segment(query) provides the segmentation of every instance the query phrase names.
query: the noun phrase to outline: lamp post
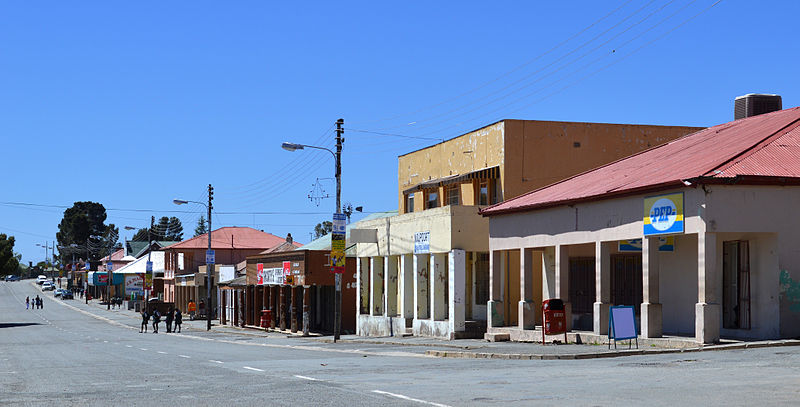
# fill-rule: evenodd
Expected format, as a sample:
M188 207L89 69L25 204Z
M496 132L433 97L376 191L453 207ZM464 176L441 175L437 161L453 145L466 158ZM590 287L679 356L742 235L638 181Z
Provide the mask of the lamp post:
M328 151L332 154L335 160L336 196L336 214L341 213L341 153L344 140L342 136L343 132L343 119L339 118L336 123L336 150L335 152L327 148L323 147L285 142L280 146L285 150L292 152L306 148L310 148ZM335 310L334 333L334 343L340 338L341 318L341 293L342 285L340 273L335 273Z
M212 203L213 197L213 188L210 183L208 186L208 204L197 201L174 199L173 204L180 205L191 203L201 204L207 208L208 238L207 259L208 261L208 255L211 251L211 235L212 231L211 226L211 212L213 207ZM212 309L211 294L212 276L214 264L207 261L206 266L206 275L207 297L206 302L207 330L210 331L211 327L211 313Z

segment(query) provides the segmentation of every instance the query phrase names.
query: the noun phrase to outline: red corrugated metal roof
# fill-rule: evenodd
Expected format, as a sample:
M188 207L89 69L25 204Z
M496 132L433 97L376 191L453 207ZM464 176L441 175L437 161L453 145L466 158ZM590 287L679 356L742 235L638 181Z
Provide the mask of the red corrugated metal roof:
M682 185L682 180L693 180L701 182L703 178L725 179L739 176L784 177L800 178L800 106L780 111L739 120L711 127L570 178L489 207L480 212L486 215L493 215L641 191Z
M258 249L265 250L279 245L286 241L283 238L248 227L223 227L211 232L212 249ZM208 234L204 234L169 246L161 250L180 249L206 249L208 245Z

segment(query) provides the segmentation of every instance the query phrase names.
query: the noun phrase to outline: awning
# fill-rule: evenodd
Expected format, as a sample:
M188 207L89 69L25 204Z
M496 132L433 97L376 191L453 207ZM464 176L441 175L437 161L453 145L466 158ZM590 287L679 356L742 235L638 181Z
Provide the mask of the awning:
M498 179L500 175L499 166L492 167L476 170L465 174L457 175L451 175L436 179L425 181L403 191L404 195L421 190L438 188L440 186L467 182L476 179Z

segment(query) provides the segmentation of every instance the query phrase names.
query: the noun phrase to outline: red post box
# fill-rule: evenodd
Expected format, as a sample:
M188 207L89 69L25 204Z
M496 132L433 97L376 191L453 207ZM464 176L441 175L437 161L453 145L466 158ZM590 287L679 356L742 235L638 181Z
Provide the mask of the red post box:
M272 311L270 310L262 310L261 313L260 326L265 329L270 327L271 326L272 316Z
M543 315L543 326L542 343L545 344L545 335L551 335L564 334L564 343L567 344L566 323L566 315L563 301L560 299L549 299L543 301L542 309Z

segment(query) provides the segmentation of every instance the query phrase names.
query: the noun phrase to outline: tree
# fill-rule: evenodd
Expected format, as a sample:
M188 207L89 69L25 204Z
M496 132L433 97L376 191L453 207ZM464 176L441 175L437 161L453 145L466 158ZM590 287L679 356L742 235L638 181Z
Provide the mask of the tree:
M5 234L0 234L0 276L3 276L11 274L15 274L18 270L19 262L18 258L13 251L15 240L14 236L8 236Z
M194 233L194 237L196 237L204 234L208 232L207 227L207 222L202 214L198 220L197 228L196 226Z
M63 217L58 226L59 230L56 235L59 247L65 247L76 244L87 248L90 258L95 260L106 255L108 248L116 243L118 238L118 229L112 224L108 225L104 223L107 217L106 211L103 205L99 203L86 201L87 202L75 202L73 206L64 211ZM61 262L68 262L67 254L62 254ZM94 238L91 236L99 236Z
M315 240L321 237L326 235L332 231L333 226L331 221L323 221L323 222L316 225L314 229L315 236Z
M152 238L153 241L179 241L183 240L183 229L181 221L175 217L160 217L158 224L154 225L151 236L149 236L149 228L141 228L135 233L131 240L134 241L142 241L147 242L148 238Z

